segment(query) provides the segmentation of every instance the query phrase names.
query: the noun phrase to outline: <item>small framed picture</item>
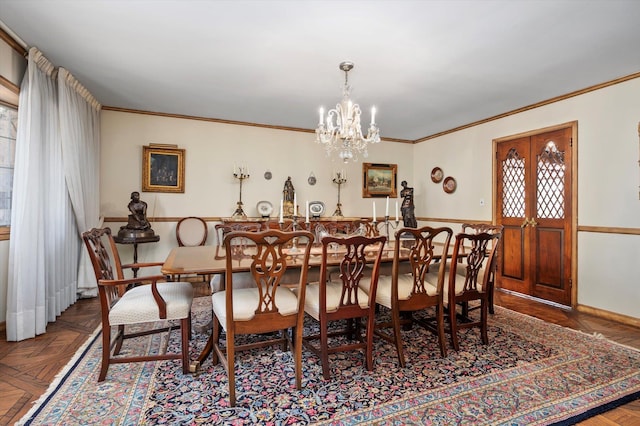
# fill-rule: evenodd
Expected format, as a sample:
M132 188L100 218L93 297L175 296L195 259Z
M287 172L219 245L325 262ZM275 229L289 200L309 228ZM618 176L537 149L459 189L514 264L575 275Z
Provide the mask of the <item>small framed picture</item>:
M147 192L165 192L184 193L184 174L185 150L178 148L174 145L151 145L149 146L143 146L143 166L142 191Z
M363 198L382 197L386 197L397 198L397 185L396 181L397 175L397 164L387 164L363 163Z

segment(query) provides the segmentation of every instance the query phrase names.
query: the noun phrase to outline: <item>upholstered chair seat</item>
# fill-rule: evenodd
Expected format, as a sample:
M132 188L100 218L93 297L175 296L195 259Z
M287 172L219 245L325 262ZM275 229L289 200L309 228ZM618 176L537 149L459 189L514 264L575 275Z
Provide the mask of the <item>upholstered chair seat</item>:
M130 289L112 306L109 312L109 323L112 325L124 325L150 322L159 320L158 305L148 287L143 286L139 286ZM158 292L166 302L167 315L165 319L169 320L187 318L190 314L193 296L193 286L187 282L170 282L166 283L157 283Z
M248 288L234 289L233 298L233 309L234 321L247 321L254 318L260 302L260 294L254 282L254 287ZM276 290L276 306L280 315L286 316L298 314L298 298L291 289L281 287ZM220 321L223 329L226 330L227 321L226 302L226 297L225 293L221 291L212 295L212 304L213 312Z
M319 283L309 283L306 288L305 307L305 311L315 319L319 321L320 315L320 288ZM326 284L326 305L327 313L332 313L337 311L340 305L340 300L343 285L342 282L333 281ZM368 294L360 289L358 289L358 303L362 309L366 309L369 305L369 301Z

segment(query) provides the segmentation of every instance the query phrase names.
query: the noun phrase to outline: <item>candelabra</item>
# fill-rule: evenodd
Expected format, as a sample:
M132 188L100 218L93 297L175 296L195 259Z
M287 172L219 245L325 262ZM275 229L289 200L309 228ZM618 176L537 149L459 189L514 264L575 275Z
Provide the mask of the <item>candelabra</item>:
M291 231L294 232L297 230L298 224L298 218L297 213L295 207L294 209L294 213L292 217ZM292 239L292 245L290 249L289 248L289 253L293 254L295 253L299 253L299 250L297 246L297 238ZM281 230L285 231L285 225L283 221L282 220L279 224ZM308 227L311 225L307 221L306 226Z
M340 199L341 185L347 182L346 176L344 172L337 172L335 177L332 179L333 183L337 184L338 186L338 193L337 206L335 211L332 216L336 216L341 217L343 216L341 209L341 203Z
M231 217L238 218L245 218L247 217L242 207L243 206L242 197L242 189L243 181L249 178L248 169L245 167L241 167L237 170L234 166L234 172L233 174L234 178L238 179L240 184L239 189L239 200L237 203L237 207L235 211Z
M394 221L390 221L388 215L385 215L384 220L384 222L377 223L375 216L373 219L373 224L376 229L380 229L380 224L385 231L385 235L387 236L387 243L389 243L391 237L389 229L390 227L393 229L397 229L399 225L400 220L398 218Z

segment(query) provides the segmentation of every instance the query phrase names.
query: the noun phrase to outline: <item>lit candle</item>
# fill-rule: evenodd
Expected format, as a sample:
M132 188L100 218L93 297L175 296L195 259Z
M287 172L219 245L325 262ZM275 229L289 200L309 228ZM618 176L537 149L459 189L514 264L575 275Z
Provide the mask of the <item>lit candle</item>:
M389 215L389 196L386 197L386 202L385 217L388 217Z
M294 192L293 211L293 215L296 216L297 216L297 193Z
M306 204L306 214L305 223L309 223L309 202L307 199Z
M283 223L283 199L281 199L280 202L280 208L279 223Z
M376 211L375 200L373 203L373 220L375 223L376 219Z
M234 162L233 169L233 174L236 175L237 173L237 166Z
M372 107L371 110L371 125L374 125L375 123L375 115L376 111L375 107Z
M317 124L322 125L323 123L323 119L324 109L322 106L319 111L319 123Z
M396 222L399 221L398 208L398 202L396 199L395 206Z

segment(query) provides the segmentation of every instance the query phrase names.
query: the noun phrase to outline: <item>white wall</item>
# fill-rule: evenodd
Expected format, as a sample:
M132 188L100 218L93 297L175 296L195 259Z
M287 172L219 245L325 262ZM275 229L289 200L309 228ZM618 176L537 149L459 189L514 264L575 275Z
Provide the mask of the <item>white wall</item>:
M362 199L362 162L346 164L330 161L320 145L315 143L315 134L176 118L172 118L111 111L102 111L101 210L104 217L126 217L130 193L141 190L142 170L142 146L152 143L176 144L185 149L185 194L141 192L141 199L148 203L148 217L179 217L191 215L209 217L230 217L234 212L239 193L239 182L232 177L233 164L248 166L251 177L243 183L243 197L244 209L248 216L257 216L256 203L262 200L270 201L274 207L273 217L277 217L279 204L285 180L290 175L297 194L298 203L303 209L306 201L324 201L326 208L324 216L330 216L335 209L337 201L337 186L330 181L333 169L345 169L348 179L341 192L342 212L346 217L372 216L372 199ZM413 175L412 144L383 142L371 148L367 162L398 164L398 183L405 179L411 182ZM139 260L163 260L171 248L177 245L175 237L175 222L152 223L153 230L162 237L160 243L139 246ZM384 200L377 198L378 215L384 215ZM318 181L313 187L307 181L312 171ZM263 173L269 169L272 173L272 180L266 180ZM115 232L122 223L108 223ZM390 203L393 210L395 200Z
M421 216L441 218L476 219L490 220L492 212L492 140L498 138L572 121L578 120L577 154L578 158L578 226L640 228L640 203L638 191L640 181L638 127L640 120L640 78L447 135L415 145L414 166L417 191L417 210ZM640 260L640 237L636 235L602 234L578 232L578 303L640 319L640 280L637 273ZM458 187L454 194L445 194L439 186L430 181L430 170L436 166L441 167L446 175L457 178ZM484 207L479 206L481 197L486 201Z

